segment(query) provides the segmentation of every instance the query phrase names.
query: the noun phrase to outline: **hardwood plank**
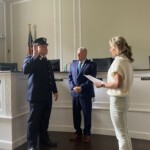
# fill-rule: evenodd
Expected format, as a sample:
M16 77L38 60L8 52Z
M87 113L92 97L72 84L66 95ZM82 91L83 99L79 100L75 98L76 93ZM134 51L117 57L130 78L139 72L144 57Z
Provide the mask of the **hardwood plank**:
M49 133L51 140L58 142L58 146L53 148L51 147L41 146L43 145L38 146L38 150L85 150L118 150L118 146L116 137L114 136L99 135L93 134L91 135L91 139L90 143L83 143L82 141L74 142L70 142L69 140L70 136L74 133L68 132L49 132ZM149 150L150 148L150 141L147 140L133 139L132 138L133 150ZM14 150L27 150L27 143L24 144Z

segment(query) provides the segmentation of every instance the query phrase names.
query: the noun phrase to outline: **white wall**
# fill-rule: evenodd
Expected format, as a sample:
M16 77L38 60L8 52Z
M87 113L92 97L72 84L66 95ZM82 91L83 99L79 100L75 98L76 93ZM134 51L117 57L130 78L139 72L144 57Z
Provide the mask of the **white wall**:
M124 0L126 1L120 0L93 0L95 1L87 0L81 0L82 10L82 42L87 48L91 50L89 54L93 57L97 58L98 57L102 57L109 56L108 49L108 39L113 36L120 35L122 35L126 37L128 42L132 47L135 60L134 64L135 68L148 68L149 66L148 62L149 50L150 50L149 45L150 39L149 34L150 30L149 25L150 27L150 20L148 19L150 16L150 11L149 7L150 1L148 0Z
M10 23L11 34L8 34L7 41L7 45L11 52L6 54L8 59L7 61L18 62L20 70L22 65L23 60L27 53L28 48L27 44L28 34L28 24L32 24L32 33L33 31L33 26L36 25L37 29L37 36L43 36L47 37L49 45L49 52L48 57L51 59L60 58L62 63L61 69L63 70L65 65L71 61L76 58L76 49L80 46L84 46L89 50L88 57L91 58L97 58L110 57L108 50L108 41L110 37L118 35L122 35L126 37L130 45L132 46L135 60L134 68L149 68L149 63L148 59L149 53L149 45L150 37L149 39L150 23L150 8L149 10L150 0L125 0L127 1L114 0L56 0L10 0L10 7L7 7L7 27L10 19ZM10 11L11 16L8 15L9 11Z

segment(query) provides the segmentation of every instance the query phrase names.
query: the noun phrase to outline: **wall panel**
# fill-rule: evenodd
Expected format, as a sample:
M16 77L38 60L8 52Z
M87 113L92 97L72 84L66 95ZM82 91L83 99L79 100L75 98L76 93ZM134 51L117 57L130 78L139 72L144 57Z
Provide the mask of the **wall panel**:
M6 60L6 13L5 10L6 12L5 7L6 7L4 2L1 0L0 1L0 62L5 62ZM4 36L1 35L4 34Z

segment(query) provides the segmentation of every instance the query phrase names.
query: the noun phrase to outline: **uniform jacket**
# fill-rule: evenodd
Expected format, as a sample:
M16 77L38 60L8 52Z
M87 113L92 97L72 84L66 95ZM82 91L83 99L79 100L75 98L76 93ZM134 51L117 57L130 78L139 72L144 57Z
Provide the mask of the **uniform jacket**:
M57 89L54 76L50 62L46 59L42 59L39 55L35 60L35 58L31 56L27 56L24 61L23 68L23 70L24 74L28 74L27 94L27 100L30 102L43 101L47 101L52 100L52 92L55 93L57 93Z
M83 67L81 69L80 73L78 74L77 70L79 61L74 61L71 63L69 72L68 77L69 86L71 91L71 95L74 97L78 97L79 96L87 98L85 97L91 97L89 98L95 97L94 89L93 84L90 80L89 80L83 75L90 75L94 77L96 77L96 72L97 72L96 68L96 64L92 62L89 60L85 60ZM81 93L79 94L75 93L73 90L73 88L76 86L80 86L82 89Z

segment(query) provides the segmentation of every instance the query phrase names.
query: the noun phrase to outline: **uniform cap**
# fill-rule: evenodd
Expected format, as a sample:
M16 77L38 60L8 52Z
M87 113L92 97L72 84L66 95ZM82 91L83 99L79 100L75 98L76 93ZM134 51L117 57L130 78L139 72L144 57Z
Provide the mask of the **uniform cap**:
M43 37L42 37L35 39L33 42L33 44L43 45L47 44L45 45L49 45L47 43L47 39Z

